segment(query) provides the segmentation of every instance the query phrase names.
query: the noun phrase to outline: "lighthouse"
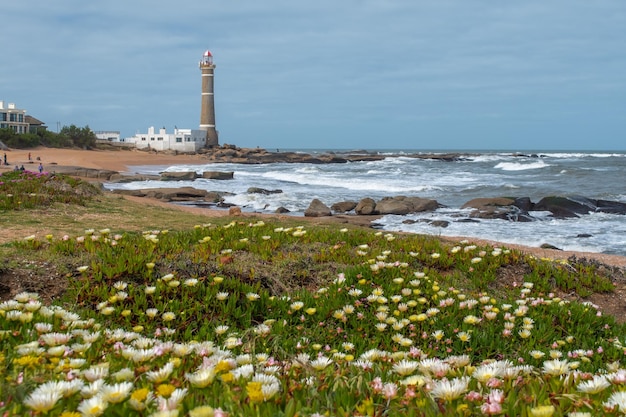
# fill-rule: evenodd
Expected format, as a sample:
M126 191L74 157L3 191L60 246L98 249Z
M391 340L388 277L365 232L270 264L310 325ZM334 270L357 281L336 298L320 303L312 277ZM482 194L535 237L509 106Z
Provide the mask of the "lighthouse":
M213 62L213 57L210 51L206 50L203 54L202 59L199 64L202 78L201 102L200 129L206 131L206 146L211 147L218 146L218 136L215 124L214 91L214 73L215 65Z

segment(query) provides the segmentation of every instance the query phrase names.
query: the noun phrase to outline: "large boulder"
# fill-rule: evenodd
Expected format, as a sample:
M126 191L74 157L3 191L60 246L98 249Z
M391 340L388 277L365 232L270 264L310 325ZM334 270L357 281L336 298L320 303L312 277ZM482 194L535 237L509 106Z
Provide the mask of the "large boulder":
M626 203L604 200L596 200L581 196L552 196L545 197L535 204L534 210L550 211L555 218L566 218L577 217L582 214L587 214L593 212L601 212L617 214L626 214Z
M532 207L531 199L523 198L518 199L507 197L495 197L493 198L475 198L465 203L461 208L471 208L475 209L470 214L470 218L495 219L502 219L506 220L524 222L533 220L524 207Z
M308 208L304 212L305 217L317 217L332 216L332 213L329 207L322 202L318 199L313 199L310 204Z
M280 189L270 190L262 188L256 187L250 187L246 190L248 194L261 194L265 195L274 194L279 194L284 192Z
M622 215L626 214L626 203L604 200L596 200L596 211L600 212L616 214L622 214Z
M417 197L395 196L397 197L386 197L376 203L375 210L378 214L387 214L406 215L406 214L436 210L439 206L438 202L435 200Z
M104 180L109 180L113 176L118 174L117 171L97 169L93 168L89 168L70 166L59 166L55 164L50 164L52 166L47 170L52 173L56 173L86 178L94 178Z
M339 213L345 213L351 211L355 209L358 203L354 201L341 201L343 202L338 202L331 205L330 209L334 212Z
M194 180L198 177L197 173L194 171L186 171L184 172L163 172L159 175L161 175L161 180L165 181Z
M360 200L354 210L356 214L361 215L372 215L377 214L376 209L376 203L374 199L369 198L365 198Z
M590 199L580 196L572 196L568 197L558 196L548 196L550 197L545 197L535 204L534 210L539 211L550 211L555 218L569 218L578 217L582 214L588 214L596 209L595 203Z
M153 175L131 174L120 174L118 173L111 176L108 181L115 183L127 183L140 181L157 180L161 179L161 175Z
M191 187L182 187L178 188L165 188L147 189L143 190L147 197L159 199L167 201L185 201L197 199L203 199L207 195L207 191L198 189Z
M229 172L209 171L205 171L201 174L203 179L224 180L230 180L234 178L234 172Z

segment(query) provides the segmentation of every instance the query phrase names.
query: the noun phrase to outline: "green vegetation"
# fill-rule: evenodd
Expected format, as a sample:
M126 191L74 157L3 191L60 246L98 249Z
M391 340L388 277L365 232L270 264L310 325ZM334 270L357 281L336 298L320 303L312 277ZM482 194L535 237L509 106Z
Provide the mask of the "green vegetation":
M67 285L63 298L49 306L42 302L43 294L26 291L0 304L0 363L4 377L0 384L0 412L10 415L44 414L55 416L94 415L287 416L459 416L482 415L551 416L622 415L626 412L625 327L609 316L601 315L592 304L565 300L565 295L585 295L613 290L610 278L600 266L535 259L514 250L470 244L448 245L430 237L330 226L307 226L238 218L186 226L129 231L116 224L108 228L89 228L76 236L28 236L1 247L0 276L30 261L47 261L49 270L58 271ZM63 191L72 194L76 184Z
M87 149L95 148L96 142L96 137L94 132L87 126L81 128L74 125L64 126L58 134L47 130L41 129L36 133L30 133L18 134L9 128L0 129L0 141L10 148L25 149L42 146L57 148L77 147Z

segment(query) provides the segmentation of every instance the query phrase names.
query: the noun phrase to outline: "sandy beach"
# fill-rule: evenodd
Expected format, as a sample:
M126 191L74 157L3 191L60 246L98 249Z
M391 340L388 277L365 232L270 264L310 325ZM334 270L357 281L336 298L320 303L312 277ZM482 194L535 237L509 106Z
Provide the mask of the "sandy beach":
M7 155L8 166L0 166L0 170L10 170L22 165L29 170L36 171L40 162L43 166L45 171L53 171L55 166L70 166L110 170L121 172L129 172L129 167L137 165L195 164L203 162L204 158L202 154L182 154L178 155L132 150L93 150L59 149L38 147L30 150L13 149L1 152ZM626 257L620 256L585 252L563 251L485 241L471 237L469 240L478 244L481 243L518 249L541 258L560 259L566 259L573 255L582 258L593 259L606 264L626 268ZM301 219L315 223L348 223L366 226L372 219L363 219L370 216L341 215L332 217L310 218L302 217ZM228 210L209 210L170 204L145 198L128 197L137 201L205 214L209 217L215 217L228 215ZM280 218L285 215L262 214L266 216ZM452 241L465 239L462 237L445 239Z
M202 162L202 155L191 155L185 154L177 155L125 149L115 150L82 150L38 147L28 150L13 149L9 151L2 151L2 154L6 153L8 166L0 166L4 170L10 170L23 165L26 169L36 170L40 162L43 166L45 171L53 171L55 166L72 166L127 172L129 166L136 165L192 164ZM29 160L29 153L32 158Z

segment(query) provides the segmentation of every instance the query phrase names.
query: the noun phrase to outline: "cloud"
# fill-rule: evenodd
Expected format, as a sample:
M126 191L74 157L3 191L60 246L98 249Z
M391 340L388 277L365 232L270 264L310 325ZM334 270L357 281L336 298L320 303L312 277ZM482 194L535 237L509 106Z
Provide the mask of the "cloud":
M407 138L411 132L423 132L444 138L443 146L458 147L458 136L479 125L520 138L529 132L554 136L555 128L575 135L586 113L598 115L588 123L623 132L625 120L609 109L605 115L594 111L624 102L626 95L626 57L622 50L626 39L626 5L619 0L605 0L591 3L583 0L530 1L515 3L495 3L484 0L398 1L364 0L297 2L282 0L228 2L180 0L171 8L171 2L142 0L98 2L34 0L4 4L0 24L0 38L13 40L3 45L5 56L10 56L10 65L0 65L0 98L30 109L36 117L117 130L129 135L152 124L193 127L198 124L199 78L197 63L203 50L209 48L215 56L217 121L222 135L244 140L255 134L255 141L290 142L300 125L305 142L314 128L324 132L330 143L348 134L373 141L382 131L392 138ZM537 128L536 120L553 120L554 124ZM532 129L524 132L524 119Z

